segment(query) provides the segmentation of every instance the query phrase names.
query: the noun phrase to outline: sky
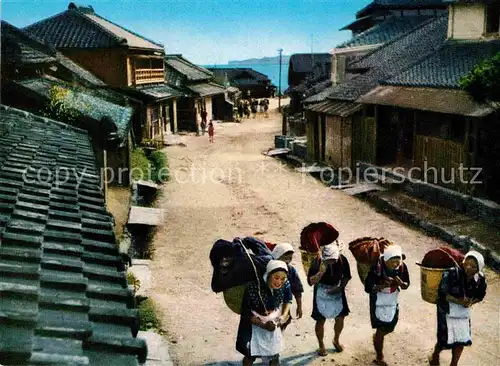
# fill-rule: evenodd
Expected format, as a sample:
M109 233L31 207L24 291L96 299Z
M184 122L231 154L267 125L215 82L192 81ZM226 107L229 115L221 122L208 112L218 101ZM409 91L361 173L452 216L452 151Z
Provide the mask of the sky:
M240 60L278 55L278 49L282 47L284 55L314 52L327 52L338 44L350 38L351 32L338 30L354 20L356 12L372 1L369 0L84 0L75 2L79 5L92 5L97 14L109 20L152 40L163 44L167 53L181 54L192 62L203 65L225 64L230 60ZM17 27L23 27L66 10L70 0L1 0L1 18Z

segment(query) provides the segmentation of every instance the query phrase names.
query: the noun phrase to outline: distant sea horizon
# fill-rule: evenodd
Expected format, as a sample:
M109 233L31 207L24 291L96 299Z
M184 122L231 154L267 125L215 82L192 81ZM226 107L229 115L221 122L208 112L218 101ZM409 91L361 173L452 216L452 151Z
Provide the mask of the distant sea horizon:
M207 68L250 68L261 73L266 75L277 88L279 87L279 62L275 64L221 64L201 65L202 67ZM288 87L288 74L289 64L282 63L281 68L281 92L283 93Z

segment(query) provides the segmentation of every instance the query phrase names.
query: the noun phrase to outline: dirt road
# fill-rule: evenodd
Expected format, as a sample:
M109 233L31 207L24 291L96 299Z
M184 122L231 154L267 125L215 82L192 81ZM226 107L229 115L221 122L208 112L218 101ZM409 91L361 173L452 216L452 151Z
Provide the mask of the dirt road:
M362 236L383 236L403 246L406 252L412 285L400 295L400 320L395 332L386 338L386 360L391 365L427 365L426 358L435 341L435 306L424 302L420 296L419 270L414 261L420 261L426 251L443 243L379 214L366 204L342 192L329 189L313 178L297 172L260 153L274 144L274 136L281 131L280 116L275 112L268 118L244 120L242 124L228 123L215 125L215 143L210 144L207 136L190 136L186 138L187 147L166 147L173 177L166 185L158 205L166 210L165 225L155 240L156 253L152 269L155 280L149 295L157 302L164 327L169 333L172 356L178 365L241 365L241 355L233 349L239 318L226 307L221 294L214 294L210 288L212 270L209 260L211 245L219 238L231 239L236 236L260 236L274 242L288 241L298 248L300 230L311 221L329 221L339 228L341 241L345 243ZM350 261L353 278L346 289L351 313L347 318L341 341L346 347L343 353L331 353L326 357L316 357L317 344L314 333L314 323L310 316L312 308L312 289L307 286L299 256L293 260L307 288L304 297L304 317L290 325L285 334L285 349L281 358L283 365L318 365L328 361L338 365L370 365L374 357L367 296L358 277L353 257L348 250L344 253ZM500 290L499 276L487 270L488 292L485 300L473 309L473 346L466 349L462 357L462 365L494 365L500 362L498 344L500 332L498 307ZM326 337L330 346L333 333L333 323L327 323ZM450 354L443 353L442 364L449 364Z

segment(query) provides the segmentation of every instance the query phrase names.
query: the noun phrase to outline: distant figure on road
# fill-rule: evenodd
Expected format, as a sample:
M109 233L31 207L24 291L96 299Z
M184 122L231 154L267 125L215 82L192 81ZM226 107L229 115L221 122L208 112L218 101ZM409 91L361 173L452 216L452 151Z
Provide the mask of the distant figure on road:
M244 109L245 118L249 119L250 117L250 108L249 103L250 102L246 101L245 100Z
M410 283L408 268L403 261L404 256L401 247L397 245L392 245L387 247L379 260L370 270L365 281L365 292L369 293L370 305L370 315L372 328L377 330L372 338L376 354L376 358L373 362L378 365L387 366L383 353L384 337L393 332L398 322L399 316L399 312L398 295L401 290L405 290L409 287Z
M437 343L433 353L429 358L430 365L439 365L439 356L441 351L445 349L451 349L452 353L452 357L451 366L457 366L461 355L465 346L471 346L472 342L471 334L470 311L471 306L483 300L486 294L487 285L484 275L482 271L485 265L484 258L479 252L473 251L469 251L465 256L464 260L460 268L453 268L444 273L438 292L437 313Z
M255 120L256 116L258 107L258 101L254 99L253 98L251 102L251 106L252 118L254 118Z
M201 124L200 124L202 132L203 137L206 131L206 121L204 121L202 120Z
M206 110L202 110L201 112L202 124L204 121L204 123L206 127L207 119L207 114Z
M268 118L269 101L266 97L266 99L264 99L264 108L265 118Z
M208 127L209 138L209 142L213 143L214 141L214 126L212 120L210 120Z

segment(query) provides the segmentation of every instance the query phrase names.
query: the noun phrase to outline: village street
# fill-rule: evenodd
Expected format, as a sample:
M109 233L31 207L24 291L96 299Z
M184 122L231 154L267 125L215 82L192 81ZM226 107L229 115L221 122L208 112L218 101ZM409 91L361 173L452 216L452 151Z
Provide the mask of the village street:
M277 100L272 100L270 118L249 119L240 123L215 124L215 143L210 144L207 136L185 136L186 147L172 146L165 149L171 169L172 180L165 185L157 206L165 209L165 224L155 239L155 257L151 267L154 281L148 295L155 301L170 343L172 357L177 365L241 365L241 355L234 350L239 317L225 305L222 294L212 293L210 286L212 270L208 255L213 243L220 238L230 240L237 236L257 236L272 242L290 241L298 249L300 230L312 221L328 221L340 230L340 241L345 243L362 236L385 237L402 246L406 253L412 284L400 297L400 320L395 332L386 338L385 354L388 365L427 365L427 357L436 340L436 308L421 299L419 268L414 262L421 260L425 252L443 243L376 212L367 204L342 192L330 189L313 178L280 164L279 160L263 156L262 151L274 146L274 136L281 133L281 116L276 111ZM304 317L292 323L285 332L285 349L281 356L283 365L317 365L329 362L339 365L370 365L374 356L367 295L363 290L352 254L346 249L344 253L350 261L352 278L346 289L351 313L347 318L341 340L345 347L344 353L334 353L331 349L334 323L327 323L326 339L331 351L327 357L316 357L317 344L314 332L314 323L310 316L312 307L312 288L307 285L298 252L293 261L304 283ZM465 349L460 365L496 365L500 356L498 342L500 331L499 319L500 277L487 268L488 291L485 300L474 307L472 319L473 345ZM450 364L450 352L442 352L442 365Z

